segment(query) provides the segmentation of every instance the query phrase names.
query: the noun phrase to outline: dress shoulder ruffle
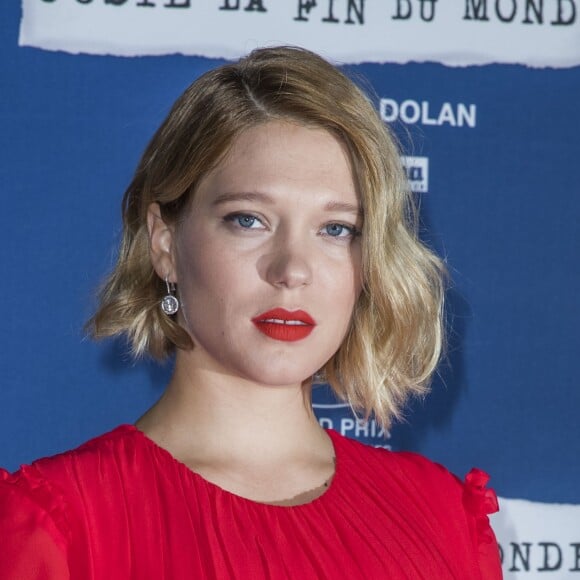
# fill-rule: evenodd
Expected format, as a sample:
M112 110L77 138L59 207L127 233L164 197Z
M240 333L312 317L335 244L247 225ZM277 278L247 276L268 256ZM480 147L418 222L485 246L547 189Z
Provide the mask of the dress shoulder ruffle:
M44 514L54 522L56 528L62 535L65 540L70 540L70 526L66 515L67 511L64 496L55 486L40 474L33 463L32 465L24 465L16 472L12 473L0 468L0 504L2 508L0 513L7 514L20 506L23 501L29 503L32 509L40 514Z
M473 467L466 476L463 485L463 504L468 518L470 531L477 553L482 579L502 579L502 574L499 550L495 536L490 524L488 516L499 511L499 505L496 493L493 489L486 487L491 477L485 471Z
M2 553L0 560L0 578L66 580L70 577L67 556L71 534L67 519L67 512L63 495L36 471L34 465L24 466L13 475L0 468L0 536L3 540Z

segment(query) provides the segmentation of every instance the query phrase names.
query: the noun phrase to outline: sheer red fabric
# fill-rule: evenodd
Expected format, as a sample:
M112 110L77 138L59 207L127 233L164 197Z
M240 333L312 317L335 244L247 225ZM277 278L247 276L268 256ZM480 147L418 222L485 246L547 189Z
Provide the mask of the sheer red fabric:
M262 504L236 496L203 479L132 426L126 424L67 453L37 461L12 475L0 470L0 578L7 580L58 579L104 580L206 578L234 579L329 578L449 579L492 580L501 578L498 548L486 514L498 509L494 493L486 488L487 476L479 470L471 470L464 485L442 467L416 454L390 452L365 446L329 430L336 454L336 473L327 492L306 505L287 507Z

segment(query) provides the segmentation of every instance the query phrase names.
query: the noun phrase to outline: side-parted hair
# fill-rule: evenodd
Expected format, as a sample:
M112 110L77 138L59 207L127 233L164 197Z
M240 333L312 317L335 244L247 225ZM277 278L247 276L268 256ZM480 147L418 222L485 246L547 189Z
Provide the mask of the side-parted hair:
M327 130L347 145L363 212L362 242L363 288L353 313L350 327L342 345L321 371L321 376L331 385L337 396L368 418L372 413L384 427L400 416L408 395L425 393L441 354L443 339L442 305L444 292L442 263L418 238L418 215L403 169L396 141L365 94L344 74L316 54L293 46L257 49L244 58L209 71L194 82L173 105L171 111L147 147L123 199L123 237L116 266L100 291L100 306L86 326L94 338L125 334L136 357L147 354L162 360L176 349L193 349L192 338L178 322L160 311L160 298L166 293L165 282L156 275L151 262L146 216L150 203L159 203L164 221L175 224L182 218L200 181L225 157L235 138L247 129L272 120L282 120Z

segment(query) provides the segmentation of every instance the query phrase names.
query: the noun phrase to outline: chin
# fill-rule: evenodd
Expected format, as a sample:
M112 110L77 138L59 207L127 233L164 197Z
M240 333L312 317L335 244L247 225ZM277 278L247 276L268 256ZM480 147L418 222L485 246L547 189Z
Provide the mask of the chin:
M334 354L335 350L326 356L318 356L315 361L312 357L308 360L305 356L297 357L288 356L279 358L273 357L266 359L268 365L264 365L264 360L254 361L253 367L250 374L246 375L252 381L266 385L283 387L308 384L312 382L314 377L325 365Z
M258 373L253 373L248 378L253 381L260 383L267 386L278 387L282 387L293 386L310 382L314 373L316 372L316 369L311 372L304 372L298 373L294 367L292 370L284 369L275 369L270 367L267 369L262 369L262 371Z

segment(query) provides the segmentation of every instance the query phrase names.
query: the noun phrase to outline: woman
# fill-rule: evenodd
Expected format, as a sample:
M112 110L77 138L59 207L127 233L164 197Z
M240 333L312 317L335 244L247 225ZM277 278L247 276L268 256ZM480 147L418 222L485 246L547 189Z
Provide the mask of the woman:
M417 240L415 217L394 141L363 94L345 76L315 54L295 48L259 49L237 63L225 65L201 77L181 96L147 148L124 198L124 236L117 266L103 288L99 310L89 324L94 336L128 335L135 355L175 356L173 376L162 398L134 425L124 425L60 456L40 460L12 475L3 472L0 487L0 534L5 541L0 566L1 578L459 578L501 578L498 549L486 515L495 509L495 495L484 487L486 475L474 469L463 485L443 468L419 456L370 448L319 427L309 402L313 376L322 376L354 409L388 426L410 394L424 392L441 353L442 268L438 259Z

